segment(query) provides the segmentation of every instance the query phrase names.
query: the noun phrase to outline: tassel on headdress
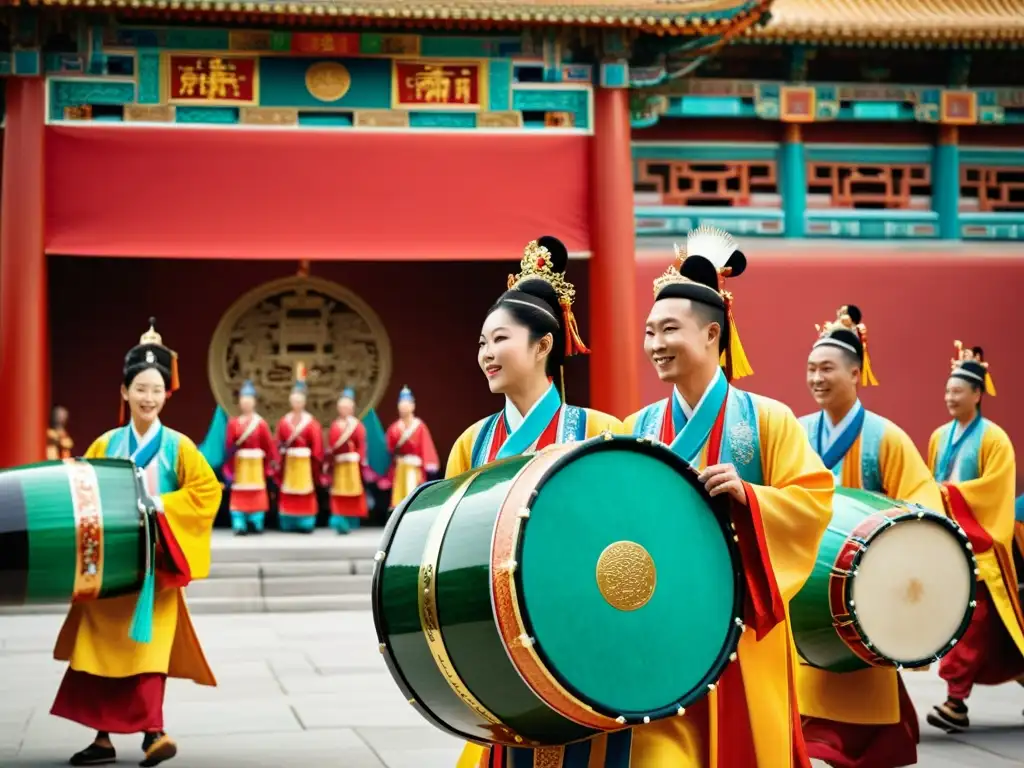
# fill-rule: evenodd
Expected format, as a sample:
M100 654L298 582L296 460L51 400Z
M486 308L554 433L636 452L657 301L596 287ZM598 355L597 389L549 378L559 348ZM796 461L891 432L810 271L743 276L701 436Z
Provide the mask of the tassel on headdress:
M957 339L954 343L956 352L955 356L951 361L952 371L951 376L961 378L973 384L982 386L984 393L995 398L996 390L989 368L989 364L984 358L984 350L978 346L967 348Z
M834 346L845 350L857 356L861 369L861 386L879 386L871 364L868 345L868 332L866 326L862 321L862 312L856 305L848 304L840 307L837 311L835 320L826 322L822 325L814 325L820 336L812 346Z
M729 382L754 374L740 339L734 313L734 301L732 293L724 289L725 280L740 276L746 268L746 258L731 235L723 230L703 225L688 233L686 246L675 245L676 261L653 284L655 300L666 298L685 298L722 309L725 313L727 327L722 330L723 337L720 363Z

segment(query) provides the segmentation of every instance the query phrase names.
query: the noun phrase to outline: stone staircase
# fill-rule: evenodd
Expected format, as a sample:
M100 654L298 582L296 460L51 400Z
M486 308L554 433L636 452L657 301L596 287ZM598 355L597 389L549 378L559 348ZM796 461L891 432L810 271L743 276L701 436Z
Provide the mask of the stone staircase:
M359 530L342 537L329 530L319 530L310 535L269 532L260 536L234 537L228 531L214 531L211 570L209 578L190 584L186 589L189 610L195 614L223 614L265 612L302 612L370 609L370 587L374 563L373 558L380 544L381 528ZM22 607L0 607L0 615L65 613L67 604L39 604Z

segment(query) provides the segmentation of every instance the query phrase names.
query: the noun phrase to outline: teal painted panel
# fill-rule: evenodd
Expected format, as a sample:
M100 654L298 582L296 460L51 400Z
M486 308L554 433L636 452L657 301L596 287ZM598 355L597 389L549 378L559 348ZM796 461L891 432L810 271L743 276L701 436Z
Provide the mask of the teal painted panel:
M933 239L939 236L938 216L933 212L874 210L816 210L807 212L805 236L810 237L843 237L861 239Z
M8 75L12 74L13 69L13 58L11 52L0 52L0 75Z
M13 69L15 74L32 76L41 74L41 57L39 51L31 50L15 50L13 56Z
M853 144L841 146L835 145L824 146L810 144L806 146L807 161L815 162L866 163L892 164L899 163L931 163L935 149L929 146L909 145L890 145L884 146Z
M862 102L853 104L853 115L855 119L862 120L886 120L891 121L900 119L900 104L892 102Z
M689 231L703 224L724 229L735 235L777 237L782 235L784 229L783 212L778 209L753 208L638 206L635 210L635 223L637 234L641 236L674 235L684 236Z
M632 144L632 155L634 159L685 160L717 162L730 161L778 161L780 154L779 144L769 144L749 145L740 143L719 145L715 144L661 144L653 142L637 142Z
M511 109L511 90L513 65L510 59L492 59L488 65L489 111L505 111Z
M466 128L471 129L476 127L476 115L472 113L460 113L423 111L409 113L409 126L415 128L438 128L453 129Z
M356 58L309 58L268 57L260 59L260 107L296 107L300 108L321 107L355 109L389 109L391 105L391 61L384 59ZM342 65L348 70L351 80L349 89L341 99L329 102L321 101L308 92L305 82L306 71L314 64L323 61L331 61Z
M681 100L681 110L682 116L701 117L736 117L741 115L743 111L743 101L738 97L685 96Z
M960 213L960 233L962 238L966 240L1009 240L1013 241L1024 240L1024 214L1014 213Z
M239 122L239 113L237 108L227 107L191 107L177 106L176 111L176 123L201 124L235 124Z
M573 89L545 88L543 89L517 89L513 91L513 109L522 111L553 112L557 111L572 112L575 116L575 128L589 128L589 106L591 94L590 89Z
M300 126L313 127L352 127L352 122L351 114L339 113L324 112L320 113L314 112L300 112L298 116L298 123Z
M977 149L961 146L960 151L960 165L1005 166L1024 166L1024 149L1019 150L1011 149Z
M50 120L63 120L64 108L68 106L93 105L121 105L135 103L135 84L131 82L103 80L50 80Z
M163 31L165 48L175 50L227 51L229 47L229 29L206 29L199 27L184 27L182 28L169 28Z
M420 44L421 57L456 57L487 58L498 55L502 47L502 40L498 38L476 37L422 37Z
M138 70L137 74L138 90L138 103L143 104L160 104L160 58L159 51L152 49L143 49L138 51L136 62Z

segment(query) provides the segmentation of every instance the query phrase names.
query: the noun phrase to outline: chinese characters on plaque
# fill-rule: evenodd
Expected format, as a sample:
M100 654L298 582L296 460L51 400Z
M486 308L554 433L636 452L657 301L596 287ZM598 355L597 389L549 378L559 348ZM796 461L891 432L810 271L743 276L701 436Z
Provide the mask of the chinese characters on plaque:
M174 103L252 105L257 103L257 58L183 55L171 55L168 60L168 102Z
M482 108L482 95L485 90L482 63L474 61L458 62L418 62L394 61L393 66L393 108L453 107Z

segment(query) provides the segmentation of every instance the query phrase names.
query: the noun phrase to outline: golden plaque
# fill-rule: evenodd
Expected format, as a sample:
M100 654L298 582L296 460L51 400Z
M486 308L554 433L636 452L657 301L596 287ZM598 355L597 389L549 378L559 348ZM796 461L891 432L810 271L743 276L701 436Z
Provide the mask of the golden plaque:
M635 542L619 541L608 546L599 557L596 570L598 588L605 600L614 608L624 611L631 611L643 607L653 595L656 584L656 568L652 558L645 548Z
M351 76L346 67L336 62L320 62L310 66L306 71L305 82L309 93L317 99L324 102L335 102L341 99L348 91L351 85Z

